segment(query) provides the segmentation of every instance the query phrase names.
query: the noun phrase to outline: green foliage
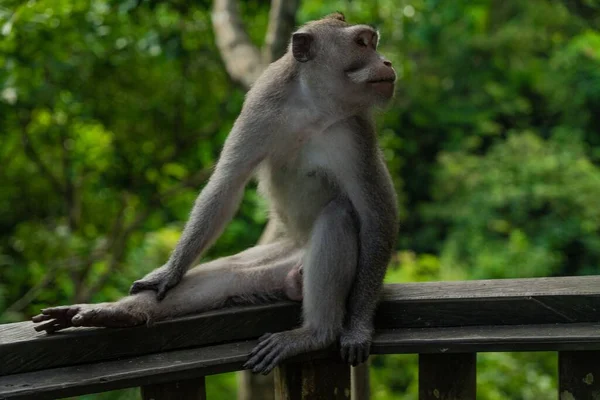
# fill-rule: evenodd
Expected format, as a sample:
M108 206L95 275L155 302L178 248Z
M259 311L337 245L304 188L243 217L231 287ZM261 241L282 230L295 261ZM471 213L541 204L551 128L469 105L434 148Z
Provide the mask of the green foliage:
M544 140L530 132L509 134L507 140L492 147L484 156L470 155L460 152L445 154L440 158L440 171L435 193L436 198L444 199L444 203L430 207L431 214L448 223L450 232L444 244L442 253L443 265L449 269L458 268L464 271L468 277L477 278L527 277L569 273L595 273L600 261L600 211L594 201L600 194L600 169L590 161L579 141L559 139Z
M164 262L177 240L194 199L207 177L243 101L244 91L229 80L214 43L209 2L84 0L0 1L0 320L4 322L23 320L48 304L113 300L124 294L132 281ZM394 64L400 78L395 102L378 119L381 144L398 192L401 223L398 251L386 278L387 282L538 276L597 273L600 256L600 212L595 204L600 193L600 7L595 1L339 0L324 2L304 0L298 14L299 23L339 10L351 21L372 23L381 30L381 50ZM478 399L534 399L555 397L555 359L551 354L482 354L478 361ZM374 399L417 398L416 356L374 356L371 370ZM239 212L206 258L234 253L256 242L266 221L264 205L253 186L247 190ZM252 41L262 43L268 17L268 1L239 2ZM235 398L235 376L231 374L208 378L210 398ZM137 397L136 389L84 397L122 400Z

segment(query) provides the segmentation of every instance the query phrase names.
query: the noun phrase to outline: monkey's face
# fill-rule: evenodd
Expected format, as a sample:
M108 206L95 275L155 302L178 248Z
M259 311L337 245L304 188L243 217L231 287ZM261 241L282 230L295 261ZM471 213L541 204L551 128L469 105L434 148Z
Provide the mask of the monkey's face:
M307 26L293 35L292 46L293 56L310 70L311 82L316 86L339 98L342 102L353 106L364 107L386 104L392 97L394 93L396 74L390 61L377 52L379 37L378 32L368 25L347 25L344 20L330 19L319 20L317 24Z

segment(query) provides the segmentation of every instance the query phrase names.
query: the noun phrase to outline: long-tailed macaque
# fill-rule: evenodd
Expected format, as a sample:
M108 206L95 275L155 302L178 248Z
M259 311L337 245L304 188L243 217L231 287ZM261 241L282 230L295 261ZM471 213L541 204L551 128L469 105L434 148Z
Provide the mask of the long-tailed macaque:
M216 308L231 303L251 303L263 299L286 298L303 301L303 324L298 329L263 335L245 365L255 372L267 373L283 360L298 353L325 348L339 339L342 358L355 365L368 358L373 328L373 314L397 233L397 216L395 192L378 146L371 114L374 107L385 105L393 95L396 75L391 63L377 52L378 32L368 25L349 25L342 14L337 13L302 26L294 33L287 54L269 66L248 93L240 115L226 141L213 174L197 199L179 242L167 263L133 284L129 296L113 303L74 305L46 309L32 321L45 322L35 328L51 333L71 326L132 326ZM199 265L186 273L191 264L215 241L238 207L245 185L254 174L258 177L259 190L270 201L270 216L277 226L276 239L268 244L256 246L238 254Z

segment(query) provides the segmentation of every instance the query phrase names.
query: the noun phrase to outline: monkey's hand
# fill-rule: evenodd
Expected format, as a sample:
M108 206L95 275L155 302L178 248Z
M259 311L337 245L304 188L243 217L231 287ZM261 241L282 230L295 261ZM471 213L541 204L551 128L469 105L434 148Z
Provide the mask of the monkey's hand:
M161 267L156 269L148 274L143 278L134 282L130 289L130 294L135 294L142 291L151 290L156 292L156 297L159 301L163 299L168 291L179 283L183 275L167 264Z
M370 349L373 331L373 328L362 325L355 326L344 328L340 336L340 350L342 359L352 365L355 366L364 362L368 359L370 353Z

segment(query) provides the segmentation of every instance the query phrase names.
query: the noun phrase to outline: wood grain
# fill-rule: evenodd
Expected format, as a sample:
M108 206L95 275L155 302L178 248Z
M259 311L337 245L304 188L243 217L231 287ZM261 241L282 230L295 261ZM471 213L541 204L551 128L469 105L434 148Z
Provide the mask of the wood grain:
M351 395L351 383L350 366L339 359L318 359L302 362L287 362L275 369L275 400L349 400Z
M205 381L204 377L199 377L180 381L175 381L171 382L147 385L141 387L141 394L142 400L206 400L206 396Z
M476 353L458 353L456 354L421 354L419 357L419 400L476 400Z
M598 361L600 358L600 351L565 351L559 353L559 394L558 398L561 400L580 400L587 399L594 400L599 398L600 394L600 364Z

